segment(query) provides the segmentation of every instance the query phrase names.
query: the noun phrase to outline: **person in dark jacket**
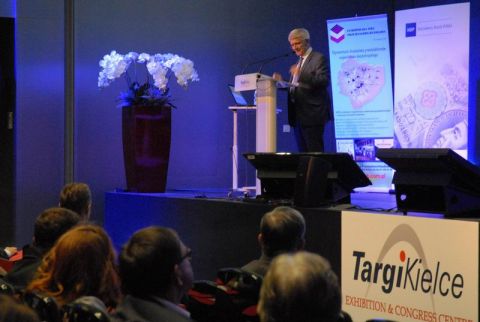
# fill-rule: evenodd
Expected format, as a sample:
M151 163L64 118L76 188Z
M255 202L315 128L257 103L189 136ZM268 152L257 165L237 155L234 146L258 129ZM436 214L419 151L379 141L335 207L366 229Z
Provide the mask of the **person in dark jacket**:
M183 322L192 321L188 312L179 306L181 299L192 286L193 282L193 272L191 264L191 250L183 244L176 232L171 229L157 226L152 226L140 230L135 233L123 248L119 257L119 269L123 287L126 295L121 303L117 308L114 318L118 321L130 321Z
M4 279L18 291L22 291L29 283L32 280L37 269L41 263L43 256L49 251L60 236L80 222L80 216L76 213L67 209L59 207L45 209L37 218L34 225L34 234L32 243L23 247L23 255L22 259L16 262L10 272L8 272Z
M322 53L312 50L309 31L303 28L293 29L289 34L288 38L291 48L298 57L298 62L290 68L291 80L292 86L288 92L288 117L289 125L293 127L296 140L299 152L324 152L324 145L323 136L326 123L332 119L331 112L331 101L328 89L330 82L329 64L326 58ZM282 78L280 74L274 73L273 78L279 80Z
M290 207L281 206L274 209L263 216L260 223L260 231L257 238L261 248L261 257L246 264L242 269L248 272L257 274L263 277L268 269L273 258L281 253L294 252L303 249L305 242L305 220L300 212Z

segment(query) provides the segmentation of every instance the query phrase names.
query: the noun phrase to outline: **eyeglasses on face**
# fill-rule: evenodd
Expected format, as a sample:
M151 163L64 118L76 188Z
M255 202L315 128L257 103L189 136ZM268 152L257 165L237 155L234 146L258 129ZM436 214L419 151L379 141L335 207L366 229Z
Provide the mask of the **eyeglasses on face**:
M179 263L183 262L186 258L187 259L191 260L192 256L192 250L189 248L188 247L186 253L182 256L181 257L179 261Z

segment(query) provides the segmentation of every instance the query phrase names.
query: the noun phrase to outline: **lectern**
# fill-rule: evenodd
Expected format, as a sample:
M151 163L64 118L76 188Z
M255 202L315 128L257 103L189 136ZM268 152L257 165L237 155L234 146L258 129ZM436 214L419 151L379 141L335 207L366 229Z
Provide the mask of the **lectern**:
M276 101L277 89L276 82L272 77L258 73L252 73L235 76L235 91L256 91L256 152L276 152ZM238 155L236 150L237 148L237 141L236 111L240 108L230 107L234 114L234 143L232 156L233 188L234 190L238 189L237 174ZM256 187L256 192L260 195L260 183L257 178Z
M256 90L256 152L276 152L276 90L277 92L276 81L271 77L257 73L253 73L251 74L237 75L235 78L235 91L247 91Z

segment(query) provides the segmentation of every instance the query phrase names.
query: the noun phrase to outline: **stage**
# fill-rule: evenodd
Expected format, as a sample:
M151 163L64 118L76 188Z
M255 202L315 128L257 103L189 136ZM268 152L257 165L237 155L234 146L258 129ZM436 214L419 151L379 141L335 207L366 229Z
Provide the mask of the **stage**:
M192 190L170 191L166 193L148 193L106 192L105 227L109 233L118 251L134 231L150 225L158 225L170 227L176 230L185 244L194 250L192 262L195 271L196 279L212 279L218 269L226 267L238 267L259 256L260 252L256 238L261 217L276 206L289 203L259 202L254 198L245 198L242 193L233 196L226 190ZM384 193L352 193L351 204L343 204L317 208L298 208L304 216L307 224L306 241L306 250L318 253L329 259L334 270L340 275L340 264L341 211L345 209L359 210L381 214L400 214L395 211L395 195Z

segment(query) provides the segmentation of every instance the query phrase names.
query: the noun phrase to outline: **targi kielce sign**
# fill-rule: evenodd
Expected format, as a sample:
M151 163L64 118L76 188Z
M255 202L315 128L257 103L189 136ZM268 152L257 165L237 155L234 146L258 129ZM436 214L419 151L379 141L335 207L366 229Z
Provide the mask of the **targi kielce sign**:
M355 322L375 318L381 318L402 321L437 321L441 322L460 321L478 321L479 291L479 221L468 221L353 212L342 212L342 283L343 309L351 315Z

